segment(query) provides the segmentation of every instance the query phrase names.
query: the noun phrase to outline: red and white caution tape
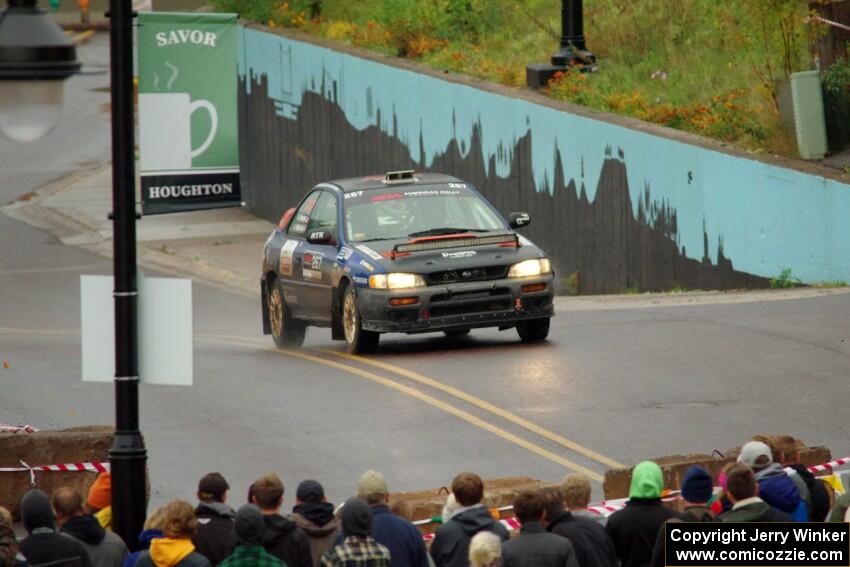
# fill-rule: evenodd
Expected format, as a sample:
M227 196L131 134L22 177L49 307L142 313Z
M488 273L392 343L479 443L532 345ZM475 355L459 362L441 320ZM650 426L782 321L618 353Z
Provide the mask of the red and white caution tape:
M850 464L850 457L844 457L825 463L818 465L808 467L808 470L813 473L832 471L835 468L843 465Z
M0 423L0 432L6 432L17 433L22 431L27 433L31 433L39 431L39 430L29 425L15 426L3 423Z
M96 462L74 463L62 464L42 465L31 467L21 459L21 467L0 467L0 472L29 472L31 484L35 484L35 472L96 472L100 473L109 471L110 466L108 462Z

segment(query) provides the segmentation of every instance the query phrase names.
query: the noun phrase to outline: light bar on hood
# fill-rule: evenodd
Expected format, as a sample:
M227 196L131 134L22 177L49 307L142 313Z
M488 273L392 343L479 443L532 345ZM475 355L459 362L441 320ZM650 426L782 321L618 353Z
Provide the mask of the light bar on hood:
M478 246L491 245L501 245L509 243L515 246L518 246L518 236L514 233L509 234L504 234L488 236L463 238L450 238L429 240L424 242L408 243L398 244L394 247L392 252L393 256L400 254L408 254L416 252L454 248Z

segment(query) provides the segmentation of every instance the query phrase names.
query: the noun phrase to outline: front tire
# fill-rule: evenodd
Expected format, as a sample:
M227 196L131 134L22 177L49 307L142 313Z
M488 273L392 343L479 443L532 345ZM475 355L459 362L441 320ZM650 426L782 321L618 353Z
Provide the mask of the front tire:
M547 338L550 326L550 318L542 318L540 319L533 319L521 322L516 327L518 334L523 343L543 342Z
M379 333L362 329L362 322L360 314L356 304L356 298L353 286L349 286L343 291L342 323L348 352L354 354L370 354L376 352L379 343L380 335Z
M268 296L268 307L272 338L278 348L298 347L302 345L305 337L306 327L302 322L293 319L284 298L282 287L279 280L274 282Z

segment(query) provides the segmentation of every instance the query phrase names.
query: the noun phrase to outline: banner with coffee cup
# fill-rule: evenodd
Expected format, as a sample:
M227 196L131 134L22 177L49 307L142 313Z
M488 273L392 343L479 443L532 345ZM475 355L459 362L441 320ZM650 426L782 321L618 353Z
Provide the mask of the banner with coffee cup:
M214 13L169 13L147 12L138 15L138 112L142 201L143 215L235 206L241 205L239 178L237 98L237 15Z

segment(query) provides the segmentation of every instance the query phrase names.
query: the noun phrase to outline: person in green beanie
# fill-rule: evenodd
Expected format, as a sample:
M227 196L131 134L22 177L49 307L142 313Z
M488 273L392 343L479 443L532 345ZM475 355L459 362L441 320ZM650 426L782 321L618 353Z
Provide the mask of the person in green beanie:
M660 468L655 462L645 461L640 463L633 469L632 473L629 497L626 507L614 513L610 516L606 525L606 529L613 542L621 567L642 567L650 564L657 536L665 521L680 517L676 512L662 504L661 499L663 484L663 476Z

